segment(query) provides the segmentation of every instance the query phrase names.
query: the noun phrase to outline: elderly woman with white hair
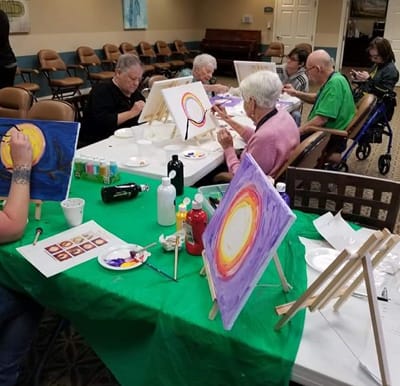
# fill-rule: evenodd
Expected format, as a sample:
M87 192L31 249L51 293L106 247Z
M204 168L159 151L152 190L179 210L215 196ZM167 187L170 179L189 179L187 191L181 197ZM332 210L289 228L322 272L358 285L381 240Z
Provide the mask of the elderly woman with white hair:
M240 124L227 114L224 109L219 106L213 106L214 112L242 137L246 144L241 156L242 157L247 153L251 154L264 172L274 178L275 174L289 157L291 153L299 143L299 130L292 116L285 110L276 110L276 102L282 89L282 84L277 74L269 71L260 71L250 75L241 82L239 88L244 101L244 109L248 117L253 121L256 126L255 130ZM228 129L222 127L217 134L217 138L224 151L227 167L233 175L238 168L240 163L234 148L232 136Z
M181 71L179 75L180 77L185 76L193 75L193 81L200 81L203 85L207 93L211 94L212 93L218 94L225 93L229 90L229 87L221 84L211 84L210 82L213 78L213 74L217 67L217 63L216 58L208 54L200 54L195 57L193 63L193 70L185 69Z

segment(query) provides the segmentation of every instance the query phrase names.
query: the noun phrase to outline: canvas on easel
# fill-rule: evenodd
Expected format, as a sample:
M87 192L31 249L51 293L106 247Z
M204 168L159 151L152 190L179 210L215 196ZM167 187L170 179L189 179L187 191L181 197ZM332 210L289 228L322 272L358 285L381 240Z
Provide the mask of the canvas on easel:
M203 258L212 296L215 300L220 312L224 328L230 330L268 264L274 256L278 247L295 219L295 215L279 195L273 185L255 161L251 155L247 154L242 160L239 168L231 182L203 235L204 249Z
M28 137L31 143L33 152L33 158L31 176L30 196L32 200L51 201L61 201L67 197L69 189L72 173L72 165L78 137L80 124L76 122L49 121L22 119L0 118L0 136L2 139L0 146L0 154L1 158L0 167L0 197L7 197L10 187L13 167L10 153L9 136L9 132L12 128L16 128Z
M390 386L390 378L381 323L378 308L376 291L372 271L393 248L400 241L400 236L391 234L387 229L376 231L355 251L351 253L345 249L337 257L310 286L297 301L275 307L277 312L282 317L275 327L276 331L281 328L292 319L299 310L309 306L310 311L321 310L332 299L337 298L333 307L336 312L340 307L364 280L366 287L370 313L382 382L384 386Z
M163 80L154 82L151 88L144 107L139 117L138 122L141 123L149 122L151 123L156 120L161 121L167 119L169 112L164 100L164 98L161 92L163 89L191 83L193 79L193 76L187 76L183 77Z
M234 60L234 66L238 83L238 84L249 75L259 71L265 71L265 70L269 71L276 72L276 63L272 62L268 62L246 61L242 61Z
M187 140L204 134L211 131L217 127L218 123L211 110L211 103L201 82L195 82L193 83L161 90L162 91L165 101L179 131L183 140Z

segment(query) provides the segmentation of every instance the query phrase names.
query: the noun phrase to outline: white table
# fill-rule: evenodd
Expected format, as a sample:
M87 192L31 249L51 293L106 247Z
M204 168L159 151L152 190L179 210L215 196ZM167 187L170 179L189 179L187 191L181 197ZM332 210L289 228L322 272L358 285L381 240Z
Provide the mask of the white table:
M337 314L333 311L330 303L322 310L324 317L317 311L313 312L307 311L303 335L293 370L292 380L306 386L344 386L376 386L375 381L360 367L358 359L351 353L351 349L358 357L363 350L371 325L367 300L352 297L345 302ZM400 273L398 272L387 285L390 299L400 305ZM316 273L308 267L309 282L315 279ZM400 379L395 379L391 376L392 386L400 385ZM335 330L344 338L346 344L340 339ZM396 320L400 320L400 315L395 315ZM387 346L392 343L385 341Z

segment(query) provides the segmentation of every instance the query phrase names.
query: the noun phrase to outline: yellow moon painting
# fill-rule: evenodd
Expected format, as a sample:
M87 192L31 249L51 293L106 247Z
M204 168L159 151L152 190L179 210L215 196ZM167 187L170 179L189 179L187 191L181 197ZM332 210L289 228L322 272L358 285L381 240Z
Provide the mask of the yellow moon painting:
M44 136L40 128L35 125L31 123L22 123L14 126L15 128L27 136L31 144L32 148L33 155L32 166L36 165L40 160L43 155L46 145ZM9 146L11 127L5 134L2 139L0 148L0 152L1 160L5 168L9 170L13 170L13 164L10 152L10 144Z

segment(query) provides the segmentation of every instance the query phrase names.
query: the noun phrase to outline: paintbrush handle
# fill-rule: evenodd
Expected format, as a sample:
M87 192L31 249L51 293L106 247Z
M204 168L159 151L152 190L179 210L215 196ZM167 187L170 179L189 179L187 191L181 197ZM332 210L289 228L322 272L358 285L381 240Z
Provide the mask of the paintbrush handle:
M176 281L177 281L176 279L163 271L156 267L150 263L146 261L143 261L143 264L147 266L155 271L171 280Z

